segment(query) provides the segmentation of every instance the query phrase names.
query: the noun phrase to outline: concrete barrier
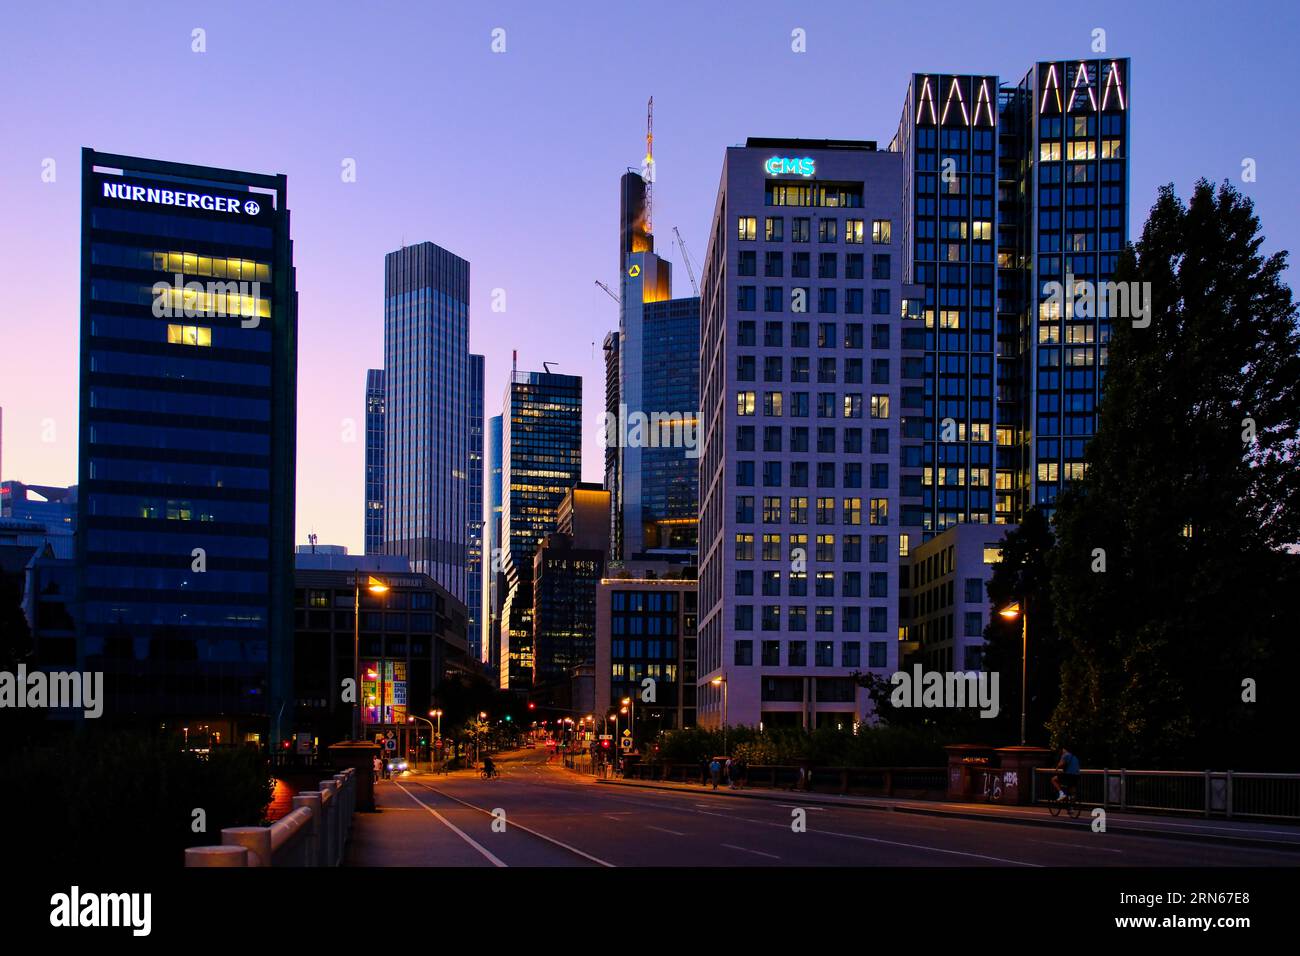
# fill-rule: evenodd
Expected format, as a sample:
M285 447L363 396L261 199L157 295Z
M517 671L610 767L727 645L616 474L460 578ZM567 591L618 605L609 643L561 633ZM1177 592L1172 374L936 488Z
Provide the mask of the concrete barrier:
M222 845L188 848L185 852L185 867L341 866L356 804L356 770L350 769L320 782L321 790L299 793L293 797L293 811L267 827L239 827L222 829Z

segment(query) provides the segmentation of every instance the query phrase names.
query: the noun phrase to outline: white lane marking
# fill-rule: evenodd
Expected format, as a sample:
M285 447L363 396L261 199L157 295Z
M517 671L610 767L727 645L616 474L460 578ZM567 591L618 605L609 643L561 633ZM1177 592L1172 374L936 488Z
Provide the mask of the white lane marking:
M732 849L757 855L779 860L781 858L773 854L763 852L725 843L719 844L726 848Z
M508 826L514 827L560 847L607 868L615 868L615 865L585 852L577 848L532 829L516 821L509 821ZM489 816L495 816L492 811L476 806L449 794L445 794L425 784L420 784L431 791Z
M686 836L686 834L678 831L673 830L652 825L645 825L650 829L676 836Z
M778 803L777 806L795 809L802 809L815 812L825 812L826 808L817 806L812 806L800 807L796 805L782 804Z
M437 819L469 844L497 867L503 868L508 865L498 858L467 834L452 823L409 791L398 782L396 786L423 807Z

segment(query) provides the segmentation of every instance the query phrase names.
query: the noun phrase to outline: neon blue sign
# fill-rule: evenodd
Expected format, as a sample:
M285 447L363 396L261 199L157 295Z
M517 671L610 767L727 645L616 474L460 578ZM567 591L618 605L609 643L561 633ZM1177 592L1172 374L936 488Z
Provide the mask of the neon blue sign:
M810 157L795 158L791 157L778 157L774 156L766 160L763 167L766 174L771 175L798 175L804 177L811 177L815 175L815 160Z

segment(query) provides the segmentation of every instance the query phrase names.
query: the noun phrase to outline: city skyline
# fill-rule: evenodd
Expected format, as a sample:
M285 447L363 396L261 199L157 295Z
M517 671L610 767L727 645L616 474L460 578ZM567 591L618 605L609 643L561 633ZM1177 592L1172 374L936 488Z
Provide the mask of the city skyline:
M1135 237L1161 183L1171 181L1185 194L1198 175L1231 180L1257 201L1269 251L1298 245L1284 190L1290 128L1264 125L1258 89L1281 87L1289 9L1277 10L1275 29L1249 39L1256 54L1250 73L1225 69L1215 83L1188 83L1179 65L1217 59L1216 50L1250 32L1250 21L1203 4L1188 13L1206 27L1169 45L1163 12L1101 4L1078 15L1040 11L1031 24L935 17L924 43L907 41L907 11L833 9L770 13L741 24L705 13L689 23L634 21L632 12L603 10L584 18L581 29L522 8L491 13L448 11L435 29L391 35L377 14L335 33L292 24L310 63L341 62L342 52L395 42L396 78L317 70L322 82L309 91L287 93L295 125L219 137L159 135L157 118L180 110L188 96L216 84L236 98L267 85L285 88L300 58L274 59L267 50L289 32L292 12L259 11L259 37L245 30L246 10L174 15L130 28L104 20L94 32L105 41L54 75L44 65L65 39L60 12L14 23L17 52L0 69L14 100L14 144L1 163L0 194L17 236L2 261L16 313L40 316L49 359L30 364L14 349L0 354L0 406L4 407L5 478L55 486L75 482L78 183L77 154L82 145L157 159L286 173L290 182L301 305L297 542L309 535L362 552L362 516L330 504L363 496L364 427L356 402L368 369L382 365L382 255L399 245L430 241L452 248L475 264L469 349L486 354L486 394L499 394L509 373L509 350L518 348L521 368L539 368L545 360L584 379L584 480L600 481L602 466L595 416L602 407L603 335L617 324L617 310L592 280L610 281L608 246L618 227L613 177L641 160L646 96L656 96L656 229L661 253L680 268L680 254L667 239L678 225L695 259L702 257L723 149L750 134L890 139L909 78L915 70L990 71L1013 83L1033 58L1092 56L1092 30L1106 29L1107 56L1130 57L1148 109L1134 138L1128 231ZM414 132L394 133L384 83L461 75L483 92L462 102L434 104ZM785 79L749 102L728 95L726 78L756 54L791 57ZM682 52L661 70L631 75L621 64L670 47ZM502 225L533 224L544 250L520 256ZM862 32L904 39L880 44L862 64L844 59ZM551 186L518 175L521 145L542 164ZM90 81L124 56L136 65L109 86ZM601 118L557 125L552 108L562 94L573 102L566 115ZM446 40L446 64L418 54L433 36ZM583 84L565 57L575 44L582 49ZM807 53L792 53L790 32L806 30ZM506 52L492 53L492 29L505 28ZM206 53L191 51L194 28L206 29ZM1242 163L1255 160L1259 179L1242 183ZM443 143L501 144L476 151L448 149ZM54 182L42 182L46 159L55 160ZM505 290L505 312L494 311L494 290ZM348 160L355 161L356 182L345 182ZM809 99L808 89L846 90ZM322 472L333 476L329 486L309 479ZM148 102L134 114L122 104Z

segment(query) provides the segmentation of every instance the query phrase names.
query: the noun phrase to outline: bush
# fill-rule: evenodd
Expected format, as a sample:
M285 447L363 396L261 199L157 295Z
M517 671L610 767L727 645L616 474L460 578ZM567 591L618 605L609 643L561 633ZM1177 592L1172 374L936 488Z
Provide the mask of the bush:
M861 726L857 732L824 727L809 732L801 728L774 728L761 732L751 727L730 727L727 733L728 750L733 756L742 757L752 766L809 764L826 767L944 766L947 758L942 746L949 742L941 729L927 726ZM699 728L665 731L658 740L657 761L670 763L696 763L723 752L722 733Z
M7 849L15 860L39 860L52 866L90 859L125 860L134 865L165 868L181 866L184 847L220 843L221 828L265 824L265 814L273 789L268 763L258 749L239 747L215 749L206 759L181 749L179 739L117 731L87 731L10 752L0 764L0 816L11 824ZM196 808L206 813L206 832L195 833L192 828Z

